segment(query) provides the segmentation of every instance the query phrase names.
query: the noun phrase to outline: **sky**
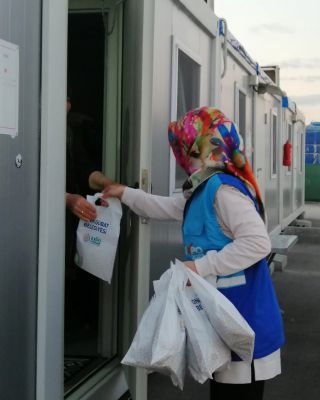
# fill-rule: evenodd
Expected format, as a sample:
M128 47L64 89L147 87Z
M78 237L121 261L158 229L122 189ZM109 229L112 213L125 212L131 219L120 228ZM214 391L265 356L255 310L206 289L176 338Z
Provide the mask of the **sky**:
M280 69L280 88L287 92L288 97L295 101L298 107L306 117L307 125L312 121L320 121L320 0L270 0L266 1L258 0L215 0L215 12L218 16L227 20L228 28L249 54L260 66L269 65L278 65Z

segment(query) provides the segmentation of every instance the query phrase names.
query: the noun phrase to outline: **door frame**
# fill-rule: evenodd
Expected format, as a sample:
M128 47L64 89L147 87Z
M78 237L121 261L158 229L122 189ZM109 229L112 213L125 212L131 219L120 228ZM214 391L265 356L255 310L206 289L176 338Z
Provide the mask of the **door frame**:
M53 3L49 0L43 0L42 29L41 130L40 204L39 227L39 255L37 345L37 375L36 382L37 400L56 400L64 397L63 361L64 357L64 292L65 264L64 252L65 212L66 130L67 44L68 6L68 0L57 0ZM127 384L118 359L110 363L69 397L93 399L105 392L111 395L110 400L117 399L127 390ZM117 122L117 138L106 144L111 152L111 147L119 146L121 112L120 108L121 99L119 94L116 103L118 109L117 114L112 110L104 129L110 129L109 124ZM113 34L107 37L114 42L114 35L122 37L121 19L120 29L116 24ZM114 63L121 60L121 49L113 58ZM116 90L118 90L121 77L120 67L116 82ZM101 346L111 347L113 343L105 343ZM107 73L110 81L111 71ZM94 4L95 0L86 3Z
M65 199L66 137L67 35L68 0L42 0L42 54L41 99L41 134L40 179L39 241L38 266L38 296L37 353L36 400L54 400L63 398L64 298L64 263Z
M39 241L38 310L37 355L37 400L54 400L63 398L64 296L64 273L65 190L66 116L68 0L43 0L42 33L42 73L41 82L42 88L41 111L41 139ZM127 15L134 25L129 26L128 32L134 35L135 41L130 43L134 67L132 76L135 80L137 91L129 97L128 110L134 121L135 129L135 143L138 143L138 154L133 153L139 168L139 186L150 192L151 141L153 62L154 0L136 0L127 2ZM139 219L134 233L133 254L130 267L135 277L135 282L131 283L130 300L134 314L125 322L131 331L135 329L149 301L150 225L143 219ZM86 384L80 387L81 392L71 394L69 398L100 399L108 393L108 400L118 399L127 385L119 360L115 358L115 363L92 377ZM133 396L142 400L147 399L147 376L144 371L131 369L127 376Z

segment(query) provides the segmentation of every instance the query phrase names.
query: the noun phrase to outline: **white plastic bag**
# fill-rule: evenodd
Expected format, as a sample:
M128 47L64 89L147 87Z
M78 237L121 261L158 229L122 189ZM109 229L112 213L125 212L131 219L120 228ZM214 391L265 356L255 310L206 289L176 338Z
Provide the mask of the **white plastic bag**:
M178 306L181 311L182 317L185 323L187 334L187 364L190 372L194 379L200 383L204 383L208 379L212 379L212 375L218 368L227 367L231 359L231 352L225 344L219 337L210 323L201 303L199 298L191 286L186 286L187 280L187 275L184 271L185 278L183 284L179 286L176 294Z
M244 361L251 362L253 354L255 333L232 303L221 293L214 287L204 279L184 266L183 262L176 260L175 265L186 270L188 277L195 292L198 296L211 324L220 337L226 344L233 351Z
M164 307L166 299L166 292L164 292L159 295L154 295L140 322L136 333L129 349L122 361L123 364L136 367L140 367L151 370L155 370L151 363L152 357L152 349L154 341L159 324Z
M172 382L182 390L184 382L186 359L186 334L184 322L179 311L176 300L176 284L174 271L166 271L158 282L163 286L158 285L158 289L165 287L165 283L168 281L168 277L171 276L168 289L166 295L166 300L164 309L155 335L152 351L152 366L157 370L164 373L169 372Z
M152 350L157 330L163 314L169 285L172 273L171 269L168 269L161 277L158 281L154 281L154 285L157 289L142 317L135 335L129 349L121 362L126 365L137 367L140 367L151 370L155 370L151 363L152 357Z
M162 276L159 280L155 282L156 293L153 297L141 320L131 345L127 353L121 362L124 364L136 367L142 367L146 369L159 372L170 376L173 383L183 389L185 366L185 343L186 337L184 325L175 302L173 286L171 279L173 270L169 269Z
M172 275L173 271L172 267L173 263L171 263L171 268L167 269L161 276L159 280L154 280L153 283L154 291L156 295L159 295L165 292L166 293L167 293Z
M90 273L110 283L112 278L114 263L120 230L120 223L122 215L122 210L120 201L115 198L108 198L109 207L95 205L96 201L102 194L96 194L93 196L87 196L87 200L97 208L97 216L95 220L87 222L80 219L77 230L77 249L75 257L75 263L80 267Z

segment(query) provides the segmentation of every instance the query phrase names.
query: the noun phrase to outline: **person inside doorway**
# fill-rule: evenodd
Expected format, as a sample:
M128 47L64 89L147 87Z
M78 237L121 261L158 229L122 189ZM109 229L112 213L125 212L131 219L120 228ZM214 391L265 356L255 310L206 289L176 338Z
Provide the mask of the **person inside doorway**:
M264 382L281 373L280 349L284 343L284 336L282 318L272 283L266 257L271 251L270 241L265 225L264 208L259 189L244 152L243 142L235 124L219 110L211 107L203 107L187 113L177 121L169 123L169 142L178 163L189 176L183 186L183 195L171 197L156 196L137 189L133 189L116 182L106 185L104 176L99 170L91 174L89 180L91 186L95 188L103 188L105 198L116 197L138 214L146 217L166 220L170 219L183 221L182 229L186 260L184 265L205 278L210 277L215 279L217 287L236 307L255 332L255 345L252 363L246 363L233 354L230 368L215 373L211 386L211 399L216 400L223 400L232 396L249 400L263 400Z
M75 251L75 234L79 218L86 221L94 220L96 216L96 208L88 202L85 197L91 190L87 182L89 176L92 171L96 169L92 157L88 152L85 145L85 132L89 124L88 118L80 114L71 112L72 105L71 102L71 90L68 86L67 99L67 132L66 155L66 247L66 265L69 266L72 262Z
M85 297L84 293L92 294L98 292L99 282L97 278L78 267L74 261L76 250L76 233L79 220L90 221L96 219L96 208L86 200L86 194L94 194L88 183L88 176L100 166L96 161L99 157L91 150L95 147L90 143L95 141L98 135L94 122L90 117L82 113L72 111L72 104L71 91L68 86L67 99L66 175L66 219L65 242L65 349L67 356L90 354L95 354L97 345L93 340L98 329L98 295ZM80 347L80 343L86 343Z

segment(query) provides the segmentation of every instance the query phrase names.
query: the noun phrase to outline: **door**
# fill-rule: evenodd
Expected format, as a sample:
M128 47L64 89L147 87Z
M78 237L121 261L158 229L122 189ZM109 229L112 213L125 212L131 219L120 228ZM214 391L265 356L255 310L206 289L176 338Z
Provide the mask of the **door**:
M65 157L60 155L66 153L66 110L67 90L66 68L67 62L66 51L67 39L66 35L68 8L65 0L58 2L46 2L44 7L43 42L43 82L44 93L42 109L46 111L42 123L46 129L42 146L49 158L49 164L45 158L42 164L43 170L41 181L42 192L40 200L41 215L40 219L41 243L40 250L39 303L38 374L37 379L38 399L55 400L63 397L63 365L64 265L64 228L61 222L65 213ZM105 34L103 84L103 119L101 140L102 150L96 157L101 160L102 170L110 176L130 185L138 182L141 187L149 191L150 144L152 53L152 29L153 3L140 0L126 2L125 8L121 1L70 0L69 7L70 11L84 14L81 23L89 23L89 13L105 14L103 27ZM85 321L81 321L81 332L69 332L82 335L79 339L71 340L66 347L72 356L79 356L75 350L86 351L84 358L94 357L95 366L80 363L81 376L66 388L67 398L71 400L80 398L117 400L127 390L128 381L134 398L141 400L146 398L146 373L130 368L125 378L120 361L128 347L144 310L148 304L149 258L150 232L148 222L134 217L125 212L123 219L118 252L119 268L114 270L114 278L110 287L103 283L94 283L94 289L89 289L93 299L88 300L94 317L89 330L95 334L88 338L85 331ZM82 93L78 93L73 100L79 104ZM90 144L90 149L96 149L98 141ZM56 160L58 153L62 161L57 165ZM151 22L145 26L142 21ZM89 110L79 110L86 114ZM122 55L125 60L122 67ZM140 52L141 45L145 51ZM126 39L122 41L122 33ZM94 291L98 288L98 296Z
M115 180L120 178L120 163L121 69L121 38L118 34L121 30L121 11L113 6L115 2L105 2L102 8L94 2L69 2L68 33L68 94L67 139L67 192L72 192L83 197L94 193L88 186L88 175L95 170L104 171ZM116 264L111 285L78 267L74 262L76 240L75 235L78 221L67 208L66 220L65 303L64 356L64 387L65 395L72 393L97 371L109 368L111 362L118 354L119 348L118 325L120 305L118 295L118 268Z
M266 175L268 172L267 168L266 151L266 139L268 131L267 125L268 123L267 116L263 102L264 100L260 99L258 95L255 92L253 95L253 160L254 174L257 180L261 193L264 201L265 199L265 193Z
M265 176L265 203L268 219L268 228L270 232L279 227L279 216L280 192L279 188L280 176L280 172L279 163L281 146L279 146L280 138L280 115L277 103L274 103L274 107L269 108L272 103L266 102L266 123L265 127L266 131L267 144L265 147L265 156L267 166Z

